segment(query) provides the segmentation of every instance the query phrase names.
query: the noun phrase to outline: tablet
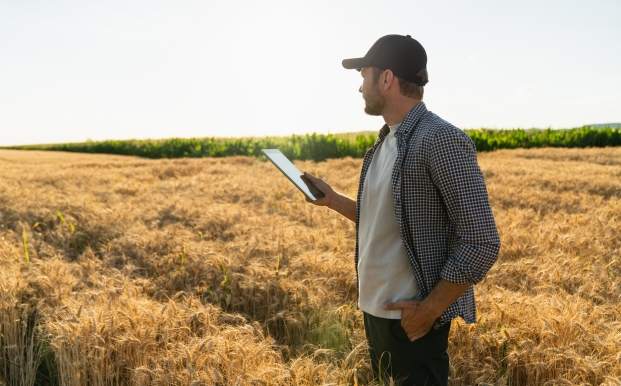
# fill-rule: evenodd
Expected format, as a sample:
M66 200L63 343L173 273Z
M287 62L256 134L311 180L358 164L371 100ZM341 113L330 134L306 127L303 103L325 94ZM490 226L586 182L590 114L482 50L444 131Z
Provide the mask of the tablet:
M325 196L310 180L303 176L302 172L278 149L262 149L262 151L266 156L306 197L313 201L314 201Z

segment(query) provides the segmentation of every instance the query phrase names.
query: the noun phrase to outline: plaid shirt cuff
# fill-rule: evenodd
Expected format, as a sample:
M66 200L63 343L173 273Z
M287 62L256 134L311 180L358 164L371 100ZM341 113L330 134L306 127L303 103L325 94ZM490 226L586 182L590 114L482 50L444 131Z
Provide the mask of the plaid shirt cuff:
M446 261L446 262L441 272L440 277L450 282L457 284L475 284L473 278L468 275L468 270L464 269L457 264L454 259L450 259Z

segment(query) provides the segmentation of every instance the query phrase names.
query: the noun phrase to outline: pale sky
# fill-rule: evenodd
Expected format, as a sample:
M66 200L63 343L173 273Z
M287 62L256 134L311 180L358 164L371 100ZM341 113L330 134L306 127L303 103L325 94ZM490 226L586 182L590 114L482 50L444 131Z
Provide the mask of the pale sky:
M566 1L412 1L158 1L33 1L0 0L0 145L10 145L110 139L188 137L233 137L378 130L383 123L382 118L365 116L359 88L362 79L357 71L342 69L341 59L363 56L377 38L387 34L410 34L427 49L429 79L424 99L429 109L460 128L573 127L587 124L621 122L621 0Z

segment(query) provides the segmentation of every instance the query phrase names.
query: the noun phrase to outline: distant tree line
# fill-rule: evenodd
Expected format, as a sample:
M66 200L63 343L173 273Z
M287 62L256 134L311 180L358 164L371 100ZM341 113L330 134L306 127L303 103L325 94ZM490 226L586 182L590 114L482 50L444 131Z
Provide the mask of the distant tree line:
M35 150L48 150L91 153L130 155L151 158L222 157L239 155L260 157L262 148L278 148L290 159L321 161L331 158L351 157L360 159L376 140L376 134L315 134L293 135L286 137L240 138L177 138L154 140L113 140L58 144L7 147L12 149ZM586 126L563 130L543 129L522 129L500 130L484 129L464 130L474 141L477 151L489 151L501 149L553 147L581 148L592 147L621 146L621 129L608 126L601 128Z

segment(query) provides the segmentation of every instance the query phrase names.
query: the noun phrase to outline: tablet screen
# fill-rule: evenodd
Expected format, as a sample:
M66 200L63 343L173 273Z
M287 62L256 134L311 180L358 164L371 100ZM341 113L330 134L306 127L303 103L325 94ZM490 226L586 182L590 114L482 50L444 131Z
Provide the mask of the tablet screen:
M262 151L271 162L307 197L311 200L314 201L319 198L324 197L324 194L312 184L309 180L305 178L300 170L278 149L262 149Z

